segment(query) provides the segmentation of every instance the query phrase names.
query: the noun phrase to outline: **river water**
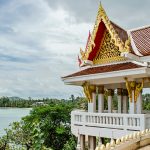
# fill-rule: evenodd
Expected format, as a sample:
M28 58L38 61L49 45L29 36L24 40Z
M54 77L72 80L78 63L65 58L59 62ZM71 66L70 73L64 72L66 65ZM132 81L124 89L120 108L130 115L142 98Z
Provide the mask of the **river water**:
M5 133L4 129L9 127L9 124L15 121L18 121L23 117L29 114L29 113L31 109L32 108L4 108L0 107L0 137L5 134Z

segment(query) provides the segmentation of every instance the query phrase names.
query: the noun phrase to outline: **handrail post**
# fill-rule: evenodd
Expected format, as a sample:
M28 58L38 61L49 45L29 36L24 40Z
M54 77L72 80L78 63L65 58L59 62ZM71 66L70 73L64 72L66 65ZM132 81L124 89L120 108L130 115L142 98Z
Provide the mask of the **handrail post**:
M146 118L144 114L140 115L140 126L141 130L145 130L146 127L145 122L145 118Z

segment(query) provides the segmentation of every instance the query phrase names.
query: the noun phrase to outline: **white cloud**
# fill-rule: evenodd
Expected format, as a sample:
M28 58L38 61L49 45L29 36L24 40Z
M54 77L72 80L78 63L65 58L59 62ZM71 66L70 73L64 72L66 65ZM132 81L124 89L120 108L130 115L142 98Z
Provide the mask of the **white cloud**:
M29 97L27 96L36 97L48 97L67 98L71 93L78 95L81 93L81 89L67 86L62 82L60 77L67 73L77 69L77 56L80 46L84 45L86 35L91 24L84 23L78 24L74 24L74 17L70 16L68 12L67 12L61 8L54 11L42 0L22 1L13 0L6 4L2 7L1 11L4 10L0 15L1 28L3 27L0 38L0 60L1 66L0 82L1 86L0 95L14 96ZM8 15L10 18L6 19L5 17Z
M72 94L80 95L82 92L81 88L66 85L61 81L60 77L68 73L76 71L78 68L77 56L80 48L85 46L88 30L92 28L95 19L99 1L88 0L78 3L74 1L60 1L44 0L27 0L23 1L17 0L7 0L9 1L0 2L0 71L1 69L0 78L0 95L11 96L30 97L48 97L67 98ZM127 27L139 24L139 15L142 22L146 24L148 13L145 14L143 9L139 12L134 8L135 13L132 17L129 12L125 11L128 7L131 8L130 3L126 2L125 8L122 11L121 2L116 1L118 5L109 0L103 2L110 17L112 16L113 20L122 25ZM123 15L125 19L120 19ZM133 22L133 19L138 21Z

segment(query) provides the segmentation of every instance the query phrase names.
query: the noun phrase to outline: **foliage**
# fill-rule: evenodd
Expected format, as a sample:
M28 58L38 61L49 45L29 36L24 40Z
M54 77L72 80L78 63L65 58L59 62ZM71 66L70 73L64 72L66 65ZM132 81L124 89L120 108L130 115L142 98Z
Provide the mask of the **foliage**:
M70 114L73 109L82 109L87 110L88 103L86 98L80 97L75 98L72 94L69 100L46 99L40 100L32 100L30 97L28 105L29 104L31 104L36 101L44 101L44 103L48 105L44 106L33 107L33 108L29 115L23 118L22 118L20 122L15 122L11 124L9 129L6 129L6 135L0 138L0 150L20 150L18 149L25 150L75 150L76 144L76 137L71 134L71 127L70 122L71 124ZM148 110L150 110L150 94L144 94L143 97L143 109ZM0 104L6 105L4 106L9 106L9 104L13 105L13 102L6 97L2 97L2 102ZM113 108L117 110L117 95L115 94L113 98ZM27 106L23 101L21 105L21 100L16 100L19 102L16 102L17 106ZM107 103L106 94L104 97L105 109L107 109ZM104 143L108 141L108 139L104 139Z
M6 146L10 148L8 150L14 149L16 150L21 148L21 150L25 149L26 150L61 150L61 149L66 150L74 150L76 145L76 137L71 134L71 123L70 114L73 109L80 109L82 106L82 109L87 109L87 103L85 98L78 98L80 97L75 98L71 96L70 100L44 99L45 103L48 105L44 106L34 107L28 116L22 118L20 122L15 122L11 124L9 129L6 130L8 135L4 137L8 139L6 140L0 140L1 146L5 145L5 141L7 141Z
M64 146L62 150L75 150L76 148L76 142L77 142L75 137L73 136L70 137L70 138Z
M42 134L43 132L44 140L44 145L48 146L46 147L50 147L53 149L58 150L62 149L64 144L69 140L71 136L70 129L70 113L72 109L72 106L68 105L62 103L62 104L57 105L47 106L38 107L34 108L30 115L30 116L25 117L24 120L25 122L29 122L33 124L35 122L40 122L40 127Z
M31 107L33 103L33 100L29 100L19 99L11 99L7 97L1 97L0 100L0 107L20 107L20 108L24 107L28 108L26 107Z
M0 138L0 150L8 150L9 149L9 145L8 142L9 144L9 139L7 135L7 133L6 131L6 135L5 135L1 137Z
M143 104L143 109L146 110L150 110L150 94L144 94L143 96L142 94Z
M81 97L76 97L76 99L74 95L71 95L69 99L68 100L60 99L62 100L56 99L45 98L41 99L32 99L30 96L28 99L24 99L17 97L1 97L0 100L0 107L17 107L24 108L33 107L34 105L37 106L37 103L40 102L41 102L46 105L60 104L61 103L75 104L76 108L78 108L81 106L77 103L79 102L80 103L86 103L87 105L87 101L86 100L88 99Z
M28 150L31 149L41 150L42 146L43 148L43 143L44 141L42 137L42 132L40 131L39 124L34 122L33 124L27 123L29 122L24 122L24 120L19 121L21 122L14 122L10 125L11 127L11 129L7 129L6 132L7 130L7 135L10 147L17 147L14 149L20 148Z
M87 112L88 108L88 102L87 98L81 97L77 97L76 100L76 104L75 108L82 109L82 110L86 110Z

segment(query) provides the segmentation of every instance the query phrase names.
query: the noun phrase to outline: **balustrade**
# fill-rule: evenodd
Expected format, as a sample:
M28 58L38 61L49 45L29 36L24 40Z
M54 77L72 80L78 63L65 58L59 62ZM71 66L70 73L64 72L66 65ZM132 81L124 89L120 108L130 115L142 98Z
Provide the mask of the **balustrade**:
M129 130L132 129L137 130L144 129L143 120L144 122L146 117L146 120L150 121L150 115L146 114L126 114L108 113L91 113L87 112L73 111L72 114L72 118L75 118L72 120L72 124L81 125L90 126L95 127L93 126L99 127L114 128L125 129Z

